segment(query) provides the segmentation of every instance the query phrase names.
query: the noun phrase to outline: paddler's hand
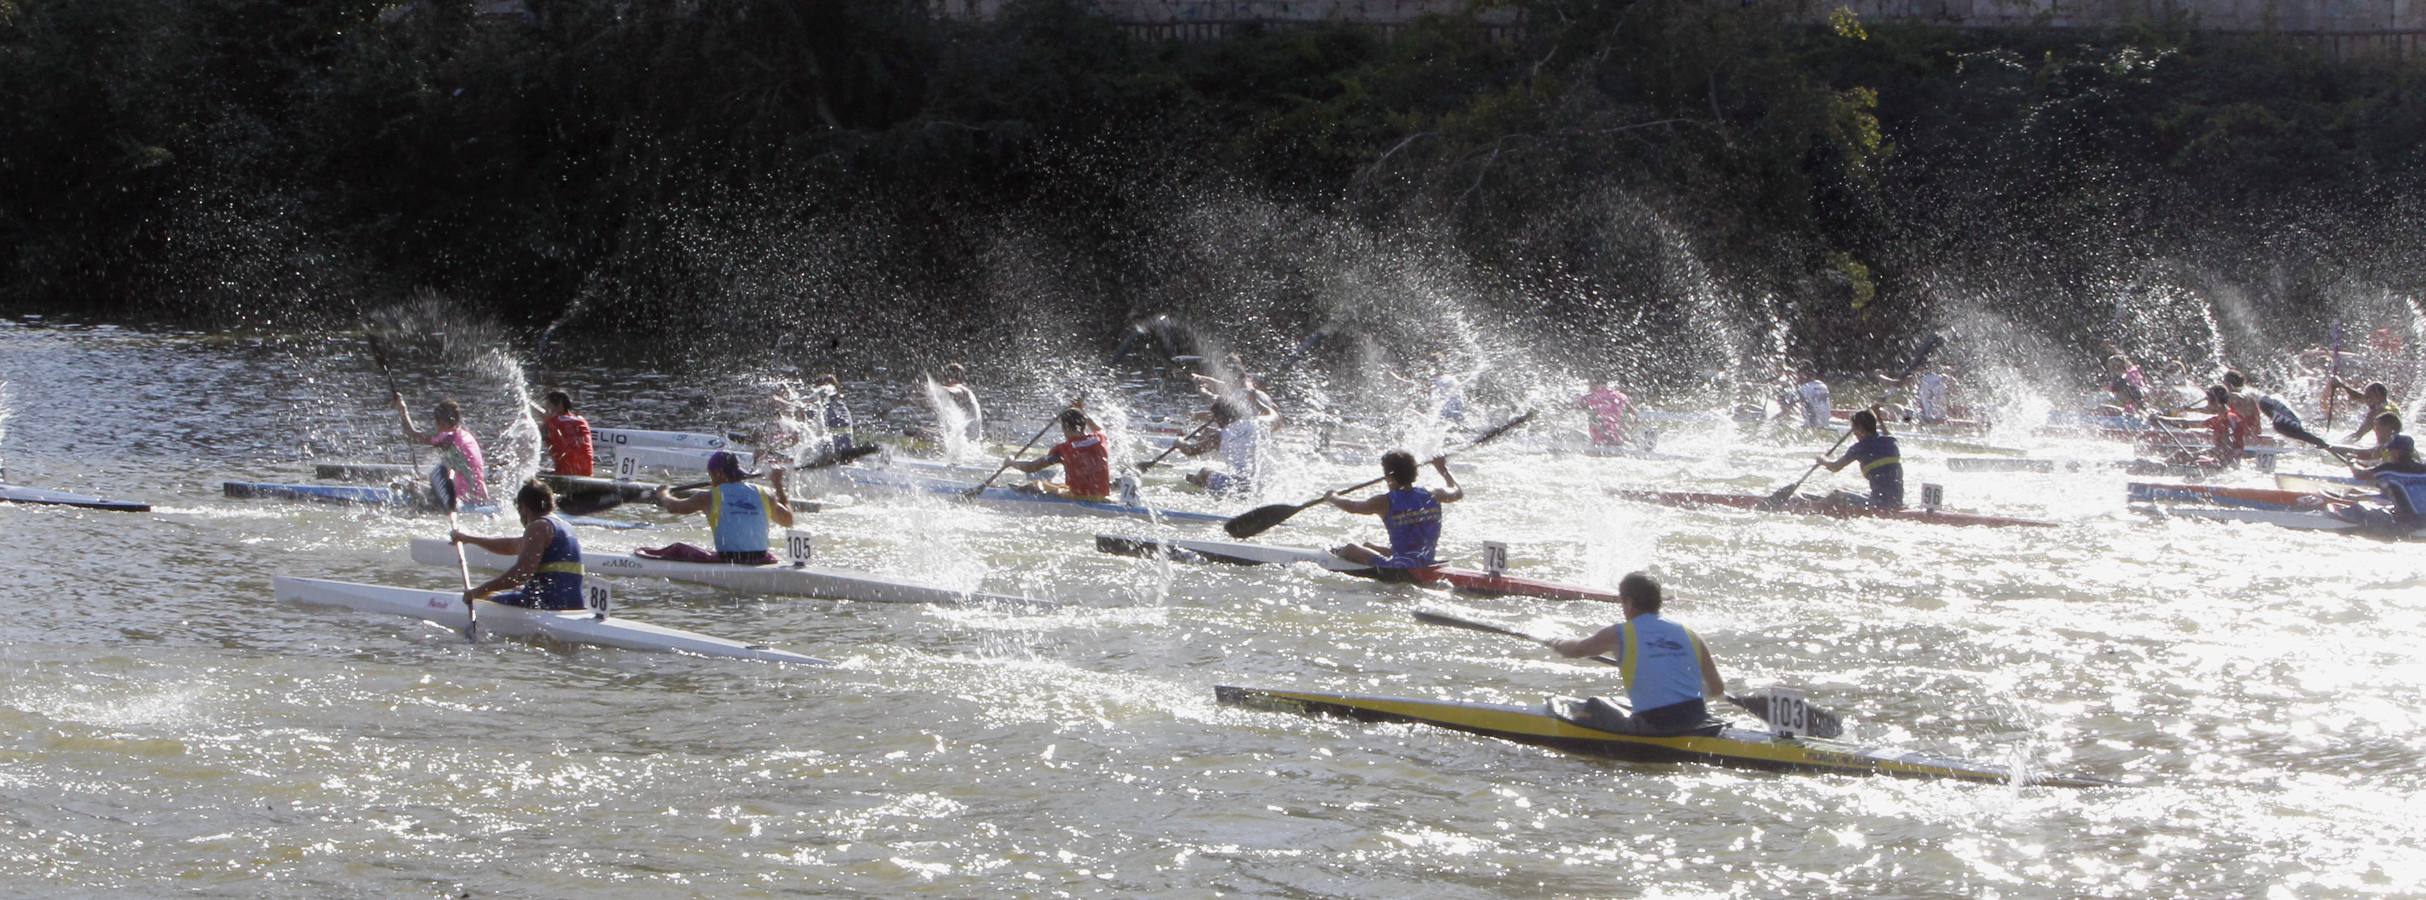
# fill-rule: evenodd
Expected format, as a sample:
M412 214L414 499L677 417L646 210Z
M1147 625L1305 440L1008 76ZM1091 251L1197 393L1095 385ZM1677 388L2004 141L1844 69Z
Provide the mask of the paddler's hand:
M451 543L459 544L467 541L468 537L466 534L458 530L450 530L449 539Z
M477 588L464 590L461 595L466 606L471 607L481 596L480 592Z
M400 412L404 412L407 409L404 397L400 392L391 392L390 402L393 407Z

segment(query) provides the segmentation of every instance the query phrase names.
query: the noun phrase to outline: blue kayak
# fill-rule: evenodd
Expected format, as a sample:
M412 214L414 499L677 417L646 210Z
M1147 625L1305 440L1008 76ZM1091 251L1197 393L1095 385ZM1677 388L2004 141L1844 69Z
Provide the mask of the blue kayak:
M95 496L74 494L31 488L0 485L0 502L33 505L56 505L108 511L135 512L149 512L152 505L143 502L107 499Z

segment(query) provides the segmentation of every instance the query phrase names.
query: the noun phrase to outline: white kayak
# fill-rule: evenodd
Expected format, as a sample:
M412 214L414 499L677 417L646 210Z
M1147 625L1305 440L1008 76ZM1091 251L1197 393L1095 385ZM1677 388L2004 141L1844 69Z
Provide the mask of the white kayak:
M759 644L750 644L598 613L590 610L542 611L479 600L480 634L544 638L558 641L646 651L679 653L806 665L831 665L828 661ZM284 576L273 578L275 597L282 602L342 608L416 618L462 632L469 624L469 613L458 591L439 591Z
M1177 523L1218 524L1228 521L1227 515L1168 509L1137 503L1126 503L1116 499L1090 500L992 486L972 497L966 493L979 483L940 479L906 471L852 466L833 466L814 470L829 488L843 490L862 489L934 496L1015 511L1035 513L1147 518Z
M989 593L956 590L870 574L789 564L752 566L651 559L630 554L584 550L583 564L588 577L646 577L698 583L746 593L776 594L883 603L926 603L947 604L992 603L1021 606L1054 606L1053 602ZM448 541L418 537L411 542L411 557L419 563L452 567L457 560ZM464 559L470 566L501 572L511 566L512 558L466 544Z
M637 475L639 471L658 470L676 473L704 473L707 460L716 452L733 452L745 469L755 469L755 455L745 450L722 451L707 448L670 446L614 446L599 444L596 448L596 465L598 470L619 475ZM635 468L627 473L624 465L627 459Z
M640 447L701 449L711 451L729 447L729 439L718 434L706 433L613 428L599 428L592 431L593 449Z
M2295 530L2313 530L2366 532L2393 537L2426 538L2426 526L2391 535L2328 512L2315 511L2233 508L2134 506L2135 510L2161 518L2188 518L2215 521L2262 523Z

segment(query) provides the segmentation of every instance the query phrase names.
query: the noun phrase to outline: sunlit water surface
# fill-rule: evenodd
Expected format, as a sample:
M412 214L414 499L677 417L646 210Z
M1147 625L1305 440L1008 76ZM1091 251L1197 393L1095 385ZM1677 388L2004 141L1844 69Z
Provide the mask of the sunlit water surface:
M1792 683L1848 717L1857 740L2118 780L2127 787L2077 790L1777 774L1596 760L1420 727L1366 725L1216 707L1217 682L1518 702L1619 689L1611 669L1555 660L1527 643L1416 624L1412 609L1441 606L1576 633L1611 621L1608 605L1453 598L1304 571L1182 567L1097 554L1089 536L1154 526L875 499L809 519L827 564L1065 601L1046 614L842 603L645 582L622 585L618 610L638 619L785 646L842 663L816 670L510 641L478 644L416 622L274 603L269 576L282 573L445 588L454 576L408 560L407 538L442 534L440 520L220 498L224 478L308 479L310 458L396 456L381 386L361 356L320 338L243 337L0 325L0 377L13 397L3 457L12 483L152 500L151 516L0 506L0 894L665 896L836 893L1422 896L1700 894L2303 895L2426 891L2421 639L2426 566L2416 548L2254 526L2150 523L2123 510L2121 475L1958 475L1914 452L1912 480L1944 483L1953 506L2062 520L2056 529L1967 529L1673 510L1606 499L1610 485L1765 491L1794 475L1811 448L1752 444L1692 465L1492 450L1460 466L1472 498L1452 511L1449 547L1470 559L1481 539L1507 540L1525 573L1605 585L1635 567L1658 572L1737 686ZM598 425L689 428L713 384L598 370L547 373L580 391ZM1317 509L1265 538L1307 544L1370 535L1345 516ZM1305 460L1276 497L1367 478L1366 467ZM596 548L704 538L701 525L668 523L650 531L584 534ZM1157 480L1147 493L1178 508L1218 508ZM469 388L406 372L415 398Z

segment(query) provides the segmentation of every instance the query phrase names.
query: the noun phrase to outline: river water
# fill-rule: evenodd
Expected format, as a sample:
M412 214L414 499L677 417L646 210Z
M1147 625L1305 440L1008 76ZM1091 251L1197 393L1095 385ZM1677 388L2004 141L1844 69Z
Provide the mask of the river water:
M1964 475L1909 447L1910 481L1945 484L1950 506L2060 520L2056 529L1976 529L1670 509L1608 499L1608 486L1766 491L1798 473L1814 447L1672 432L1664 448L1711 447L1698 464L1570 457L1496 446L1459 465L1472 498L1452 509L1444 551L1471 560L1485 538L1509 542L1517 571L1606 586L1636 567L1659 573L1736 688L1789 683L1842 713L1855 740L2122 782L2086 790L1780 774L1591 759L1445 731L1217 707L1216 683L1514 702L1619 690L1614 672L1504 638L1424 627L1408 613L1432 607L1577 634L1614 619L1605 604L1459 598L1305 571L1195 567L1099 555L1090 535L1158 528L1119 520L1037 517L877 497L807 518L825 564L1063 601L1045 613L855 604L637 581L618 585L618 611L640 620L779 645L840 663L824 670L496 640L476 645L419 622L275 603L269 577L290 574L445 588L455 576L409 561L407 539L444 533L441 519L221 498L222 479L309 480L308 458L401 453L365 358L317 335L232 336L19 322L0 326L0 375L10 398L0 455L11 483L151 500L150 516L0 505L0 893L33 896L215 895L620 897L845 894L1205 896L2045 895L2309 896L2426 891L2426 829L2412 813L2426 779L2425 560L2413 547L2254 526L2148 521L2125 510L2121 474ZM550 372L579 391L596 425L695 428L714 387L671 372ZM1368 522L1316 509L1263 538L1303 545L1372 536ZM1369 465L1300 460L1274 498L1369 478ZM593 548L704 539L704 525L651 518L657 529L583 534ZM1177 508L1237 511L1154 481L1147 496ZM462 385L404 372L416 404ZM2121 446L2033 444L2039 451L2119 458Z

